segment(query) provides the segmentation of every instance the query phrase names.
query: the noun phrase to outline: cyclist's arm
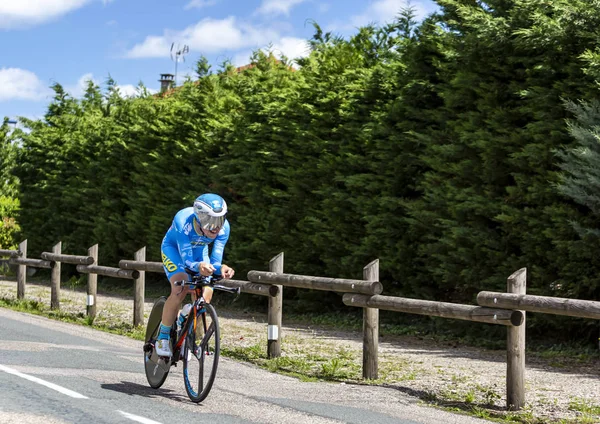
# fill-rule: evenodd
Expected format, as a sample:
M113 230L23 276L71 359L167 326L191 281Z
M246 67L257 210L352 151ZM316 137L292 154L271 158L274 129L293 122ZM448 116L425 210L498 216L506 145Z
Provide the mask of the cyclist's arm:
M184 229L185 222L181 222L176 219L173 224L175 228L175 234L179 252L185 267L189 268L195 272L199 272L199 266L200 262L195 262L194 260L192 248L189 238Z
M202 254L202 262L207 263L205 264L210 264L209 249L208 245L206 245L203 247Z
M229 224L226 220L223 228L215 240L213 246L212 251L210 257L210 262L215 268L214 274L221 275L221 269L224 250L226 244L229 238Z

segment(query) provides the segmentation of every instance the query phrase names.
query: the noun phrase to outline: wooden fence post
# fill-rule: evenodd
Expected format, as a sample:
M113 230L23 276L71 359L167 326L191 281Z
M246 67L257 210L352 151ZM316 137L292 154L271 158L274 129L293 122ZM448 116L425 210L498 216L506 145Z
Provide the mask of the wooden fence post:
M134 304L133 325L135 326L144 325L144 311L145 289L145 271L139 271L139 277L134 280ZM146 248L145 246L134 253L134 261L140 261L145 262L146 258Z
M61 274L61 261L54 261L51 271L51 309L60 309L60 294L61 280L60 282ZM60 255L62 252L62 242L59 241L52 249L52 253Z
M278 294L275 296L268 296L268 342L267 355L269 359L281 356L281 335L282 315L283 285L276 285L278 288ZM269 271L276 273L283 273L284 265L284 253L282 252L271 259L269 263Z
M17 299L23 299L25 295L26 279L27 267L24 265L18 265L17 270ZM21 258L27 258L27 240L23 240L19 245L19 249L22 253Z
M524 382L525 364L525 350L526 322L525 311L521 311L523 314L523 322L519 327L507 326L507 406L508 410L519 411L525 404L525 386ZM507 293L526 294L526 268L522 268L511 275L507 281Z
M93 319L96 317L96 308L97 286L97 274L91 273L91 271L88 275L87 298L87 316ZM92 265L98 265L98 243L88 249L88 256L94 257L94 261Z
M379 326L379 309L365 307L363 310L363 379L378 379L378 348ZM376 259L363 268L363 279L369 281L379 281L379 260Z

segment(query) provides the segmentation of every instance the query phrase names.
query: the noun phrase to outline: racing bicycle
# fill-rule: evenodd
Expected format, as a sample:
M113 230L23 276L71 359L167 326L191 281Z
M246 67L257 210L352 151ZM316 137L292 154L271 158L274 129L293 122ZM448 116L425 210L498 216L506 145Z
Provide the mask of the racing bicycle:
M145 343L143 347L144 353L145 372L149 385L156 389L160 388L166 380L171 366L176 366L179 361L183 361L183 374L186 391L191 401L198 403L204 400L208 396L216 376L220 351L220 333L217 313L213 305L204 301L203 294L204 287L209 286L215 289L239 295L240 288L232 288L215 284L220 278L212 276L203 276L188 270L191 278L189 282L181 281L174 284L182 287L182 290L188 287L194 290L195 300L181 328L177 328L177 319L172 327L170 340L172 354L171 358L158 356L155 350L155 344L158 337L166 297L162 297L156 300L151 311L146 328Z

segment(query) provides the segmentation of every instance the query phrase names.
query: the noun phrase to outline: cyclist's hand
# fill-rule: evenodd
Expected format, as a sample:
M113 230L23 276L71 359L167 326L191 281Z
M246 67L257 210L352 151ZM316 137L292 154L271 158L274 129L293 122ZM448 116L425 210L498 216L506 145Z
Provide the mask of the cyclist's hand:
M221 270L224 279L230 279L234 276L235 272L234 269L230 267L227 265L222 265Z
M215 270L211 263L201 262L199 266L200 273L204 276L208 276L212 275Z

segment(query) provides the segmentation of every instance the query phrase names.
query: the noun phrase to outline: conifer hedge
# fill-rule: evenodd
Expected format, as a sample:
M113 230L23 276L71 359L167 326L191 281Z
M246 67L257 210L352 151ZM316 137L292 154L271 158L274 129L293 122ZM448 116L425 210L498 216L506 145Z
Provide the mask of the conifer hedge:
M6 124L0 132L0 162L12 158L0 171L0 177L18 176L18 191L6 194L21 201L18 221L34 255L62 239L63 249L79 253L94 243L101 243L101 264L115 264L146 244L149 260L159 260L161 240L175 213L204 191L219 192L229 202L232 231L225 258L241 272L265 268L269 258L283 250L286 254L286 272L360 279L362 267L374 258L381 258L381 277L386 294L471 303L480 290L505 290L506 278L518 268L528 267L528 293L600 300L600 272L598 232L597 131L600 112L592 103L598 97L600 17L597 0L510 1L438 0L440 11L417 24L410 9L402 11L392 25L362 27L348 39L324 32L316 24L309 57L299 59L295 68L259 51L251 58L255 66L240 72L228 64L212 73L203 57L198 62L198 76L167 95L151 95L141 85L139 97L122 99L112 79L103 90L91 83L82 99L72 99L58 83L53 86L55 95L43 120L22 120L28 129L7 135ZM530 320L532 335L567 330L569 336L589 341L597 339L597 329L587 321L536 315ZM586 146L596 154L590 162L581 153Z

